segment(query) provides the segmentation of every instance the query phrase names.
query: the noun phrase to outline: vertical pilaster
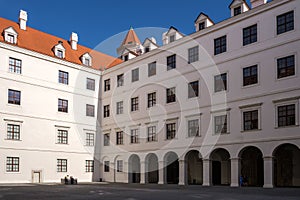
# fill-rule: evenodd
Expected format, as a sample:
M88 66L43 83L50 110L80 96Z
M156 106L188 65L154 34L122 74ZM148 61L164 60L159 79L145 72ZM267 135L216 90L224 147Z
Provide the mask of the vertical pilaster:
M179 184L177 185L186 185L186 164L185 160L179 160Z
M203 159L203 186L211 186L212 183L211 182L212 171L211 160L209 159Z
M240 158L231 158L231 187L238 187L240 186L239 182L239 178L241 174L241 170L240 168L241 164L239 163L241 163Z
M159 174L159 180L158 184L165 184L165 171L164 173L165 162L163 161L159 161L159 170L158 168Z
M266 188L272 188L274 187L273 178L273 158L272 156L268 156L263 158L264 162L264 183L263 187Z

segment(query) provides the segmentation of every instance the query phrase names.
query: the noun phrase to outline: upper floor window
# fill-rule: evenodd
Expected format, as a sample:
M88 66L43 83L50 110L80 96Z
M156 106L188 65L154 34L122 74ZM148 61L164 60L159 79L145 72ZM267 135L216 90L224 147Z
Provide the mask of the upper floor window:
M170 124L166 124L166 138L167 140L172 139L174 139L176 136L176 123L168 123Z
M205 22L201 22L200 24L199 22L199 31L205 29Z
M194 137L199 136L199 121L198 119L194 119L192 120L188 120L188 137Z
M172 35L168 38L170 39L170 43L174 42L176 40L175 35Z
M132 82L138 81L139 79L139 68L135 68L137 69L133 69L132 72Z
M295 104L289 104L291 105L287 105L279 106L277 107L278 111L278 127L280 127L291 126L296 125L296 108Z
M109 146L110 144L110 135L111 134L107 133L105 134L104 135L104 146Z
M259 128L258 119L259 119L258 114L258 110L250 110L252 111L247 111L243 112L243 125L244 131L253 130L257 130Z
M86 133L86 146L94 146L94 141L95 137L94 133Z
M227 73L223 73L223 74L215 76L214 78L215 92L226 91L227 89Z
M116 105L117 110L116 108L116 114L119 115L119 114L123 114L123 109L124 111L123 106L123 101L119 101L121 102L117 102L117 107Z
M214 40L214 54L217 55L227 51L227 36L223 36Z
M145 53L151 52L150 51L150 47L148 46L146 47L145 48Z
M57 50L57 52L56 56L60 58L63 58L63 54L64 55L62 50Z
M9 61L9 72L15 73L17 74L21 74L22 61L18 59L12 58L10 56Z
M167 57L167 70L175 69L176 67L176 54L172 55Z
M59 83L65 84L68 85L69 77L69 73L64 71L59 70Z
M176 102L176 89L174 86L173 88L169 88L166 90L166 94L167 102L168 103Z
M224 134L228 132L227 116L226 113L225 115L221 115L217 116L214 117L214 133L217 134Z
M19 172L19 167L20 161L19 157L7 157L6 164L6 172Z
M156 92L152 92L154 93L150 93L146 96L148 96L148 108L152 107L156 105Z
M90 90L95 91L95 80L90 78L87 78L86 85L86 89Z
M67 172L67 159L57 159L57 172Z
M243 45L245 46L249 44L257 42L257 24L256 24L254 25L253 25L249 27L243 29Z
M66 130L58 130L57 135L57 143L60 144L68 144L68 131Z
M134 97L136 98L131 98L131 109L132 113L133 111L137 111L139 108L139 101L138 97Z
M15 36L11 34L7 34L6 42L12 43L16 43L14 42L15 40Z
M135 144L139 142L139 130L137 129L132 129L131 132L131 144Z
M110 162L108 161L104 161L104 172L109 172L110 170Z
M90 66L90 59L85 59L83 64L87 66Z
M286 77L295 75L295 56L293 55L291 56L290 56L278 59L277 62L277 77L278 79Z
M21 92L16 90L13 90L9 89L8 92L8 103L11 104L20 105L21 103Z
M121 74L117 76L117 87L120 87L124 85L124 74Z
M87 104L86 107L86 116L93 117L95 116L95 107L96 106Z
M195 82L190 82L188 85L188 98L198 97L199 95L199 81L193 81Z
M106 79L105 81L104 79L104 91L109 91L110 89L110 79Z
M294 30L294 11L290 11L290 12L282 14L282 15L277 16L277 33L278 35L289 31Z
M258 69L257 71L258 66L256 65L248 67L247 67L243 69L243 86L253 85L254 84L258 83Z
M150 142L157 141L156 126L149 126L147 129L147 141Z
M125 62L129 60L129 55L125 55L124 58L124 60Z
M240 5L239 7L234 8L233 12L234 10L234 16L236 16L242 13L242 9Z
M197 62L199 59L199 46L198 46L188 49L188 62L190 63Z
M17 33L13 27L10 27L4 30L4 36L5 42L7 42L12 44L16 44L17 42L18 33Z
M116 132L116 144L119 145L123 145L124 143L123 138L124 136L124 132L123 131L120 131Z
M85 165L85 172L94 172L94 161L92 160L86 160Z
M61 58L65 58L65 53L66 49L64 48L63 43L62 41L59 41L57 45L54 46L54 53L56 57Z
M105 105L104 108L104 118L106 118L110 116L110 105Z
M20 125L12 124L7 124L7 139L10 140L20 140Z
M58 110L59 112L63 112L68 113L68 100L60 99L58 99Z
M148 77L150 77L156 75L156 62L151 62L153 63L148 64Z
M123 160L117 160L117 172L123 172Z

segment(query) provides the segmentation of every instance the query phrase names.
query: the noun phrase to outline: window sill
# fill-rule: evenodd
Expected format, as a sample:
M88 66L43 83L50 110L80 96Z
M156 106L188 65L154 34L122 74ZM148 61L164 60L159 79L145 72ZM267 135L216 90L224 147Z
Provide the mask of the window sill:
M241 133L253 133L258 132L263 130L261 129L254 129L252 130L242 130Z
M230 133L231 132L228 132L224 133L213 133L213 136L218 136L225 135L229 135Z
M187 136L186 139L192 139L197 138L201 138L201 135L197 135L195 136Z
M292 128L299 127L299 125L289 125L291 126L287 126L275 127L275 129L279 129Z
M6 141L18 142L22 142L22 140L18 139L19 140L15 139L3 139Z
M297 77L296 72L294 73L296 74L288 76L280 78L276 77L276 81L282 81L295 78ZM277 72L276 75L277 77Z
M65 145L66 146L70 144L66 143L68 144L60 143L54 143L57 145Z
M243 84L242 89L247 89L252 87L256 87L260 85L259 83L253 83L255 84L251 84L244 86Z

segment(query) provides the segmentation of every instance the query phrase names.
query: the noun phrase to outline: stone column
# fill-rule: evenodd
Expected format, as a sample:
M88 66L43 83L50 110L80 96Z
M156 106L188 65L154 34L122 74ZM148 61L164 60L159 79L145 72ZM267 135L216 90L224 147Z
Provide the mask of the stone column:
M145 184L146 183L145 180L145 162L140 162L140 184Z
M179 184L177 185L186 185L186 164L185 160L179 160Z
M264 162L264 183L263 187L266 188L272 188L274 187L273 182L273 158L272 156L268 156L263 158Z
M110 167L109 171L110 169L110 174L112 174L112 178L113 177L111 182L117 182L116 176L115 163L114 162L110 162L110 166L108 167Z
M209 159L203 159L203 186L211 186L211 181L212 171L211 160Z
M241 174L241 163L240 158L231 158L231 187L238 187L240 186L239 182L239 178Z
M165 184L165 175L164 171L165 163L164 161L159 161L159 170L158 168L159 176L159 180L158 184Z

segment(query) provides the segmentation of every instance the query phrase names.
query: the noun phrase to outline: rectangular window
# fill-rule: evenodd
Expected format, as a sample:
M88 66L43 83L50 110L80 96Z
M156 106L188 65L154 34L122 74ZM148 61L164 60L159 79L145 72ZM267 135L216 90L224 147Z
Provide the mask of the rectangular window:
M201 22L200 24L199 22L199 31L205 29L205 22Z
M63 112L68 113L68 100L60 99L58 99L58 110L59 112Z
M16 90L13 90L9 89L8 92L8 103L11 104L20 105L21 103L21 92Z
M20 165L19 157L7 157L6 166L6 172L19 172L19 163Z
M106 118L110 117L110 105L105 105L104 108L104 118Z
M110 162L108 161L104 161L104 172L109 172L110 170Z
M175 35L172 35L168 38L170 38L170 43L171 43L175 41Z
M7 36L5 40L7 42L14 44L15 42L15 36L11 34L7 34Z
M148 108L152 107L156 105L156 92L152 92L154 93L149 93L148 96L148 106L147 104Z
M176 123L169 123L171 124L166 124L166 138L167 140L174 139L176 136Z
M197 119L193 120L189 120L188 123L188 137L194 137L199 136L199 120Z
M116 112L117 115L122 114L123 114L123 101L119 101L121 102L117 102L117 107L116 105L117 109Z
M243 112L244 127L244 131L253 130L257 130L258 128L258 110L252 110L254 111L249 111Z
M226 39L227 41L227 36L223 36L214 40L214 54L217 55L227 51L227 44Z
M290 11L290 12L277 16L277 33L278 35L289 31L294 30L294 11Z
M176 54L172 55L167 57L167 70L175 69L176 67Z
M139 80L139 68L132 70L132 82L135 82Z
M139 107L139 103L138 99L139 101L138 97L134 97L136 98L131 98L131 111L133 112L134 111L138 111Z
M188 85L188 98L198 97L199 95L199 81L193 81L195 82L190 82Z
M22 61L18 59L12 58L10 56L9 61L9 72L15 73L17 74L21 74L22 71L21 67L22 69Z
M68 72L66 72L59 70L59 83L60 83L68 85L69 76Z
M67 159L57 159L57 172L67 172Z
M278 106L278 127L280 127L291 126L296 125L296 108L295 104L291 104L291 105Z
M258 69L257 71L258 66L256 65L248 67L247 67L243 69L243 86L246 86L256 84L258 83Z
M123 172L123 160L117 160L117 172Z
M218 75L214 77L215 92L226 91L227 89L227 73L223 73L225 74Z
M93 79L87 78L86 85L86 89L90 90L95 91L95 80Z
M91 105L87 104L86 107L86 116L93 117L95 116L95 109L94 105Z
M227 133L227 115L223 115L219 116L215 116L214 119L215 127L214 125L215 129L214 131L215 133L216 134L223 134Z
M63 51L61 50L57 50L57 57L59 58L63 58Z
M11 124L7 124L7 139L10 140L20 140L20 125Z
M123 145L123 138L124 134L123 131L120 131L116 132L116 144L119 145Z
M124 74L121 74L117 76L117 87L120 87L124 85Z
M85 172L94 172L94 161L92 160L86 160L85 165Z
M156 75L156 62L151 62L153 63L148 64L148 77L150 77Z
M104 146L109 146L110 144L110 134L108 133L106 134L104 134Z
M256 24L254 25L253 25L249 27L243 29L243 45L245 46L249 44L257 42L257 24Z
M68 131L66 130L58 130L57 133L57 143L60 144L68 144Z
M188 62L190 63L197 62L199 59L199 46L198 46L188 49Z
M94 133L86 133L86 146L94 146Z
M151 126L147 128L147 141L150 142L157 141L156 126Z
M132 129L131 132L131 144L137 144L139 141L139 130L137 129Z
M105 81L104 79L104 91L109 91L110 89L110 79L106 79Z
M169 88L166 90L166 94L167 102L168 103L176 102L176 89L174 86L173 88Z
M286 77L295 75L295 56L293 55L291 56L290 56L278 59L277 62L277 77L278 79Z
M83 64L87 66L90 66L90 59L85 58L84 61L84 63Z
M234 16L236 16L242 13L240 12L242 11L241 8L241 6L234 8Z

